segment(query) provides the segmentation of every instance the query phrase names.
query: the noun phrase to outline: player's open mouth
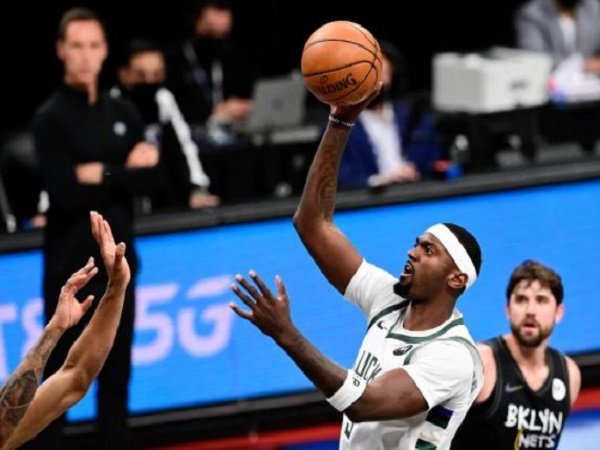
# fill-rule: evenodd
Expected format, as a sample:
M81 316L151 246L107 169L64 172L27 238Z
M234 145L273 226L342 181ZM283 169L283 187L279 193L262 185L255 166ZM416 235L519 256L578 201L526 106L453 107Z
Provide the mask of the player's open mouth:
M414 273L414 268L410 262L408 261L407 261L403 269L403 274L402 272L401 277L412 276Z

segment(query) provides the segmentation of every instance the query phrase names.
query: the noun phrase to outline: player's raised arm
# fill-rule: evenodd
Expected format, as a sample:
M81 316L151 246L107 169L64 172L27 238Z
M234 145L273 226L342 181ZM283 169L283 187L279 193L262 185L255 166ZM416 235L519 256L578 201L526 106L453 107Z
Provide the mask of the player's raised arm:
M338 178L338 171L343 152L353 123L364 108L379 92L379 86L368 99L359 104L350 106L332 106L329 121L309 170L303 193L294 217L294 225L305 246L329 281L339 292L344 293L351 278L361 264L362 256L333 222Z
M360 113L381 91L382 64L383 60L379 43L368 30L356 23L347 21L332 21L322 26L310 35L304 45L301 61L301 69L307 89L320 101L330 106L329 121L310 168L300 203L294 216L294 224L305 246L331 284L344 294L349 281L361 265L362 257L337 227L333 224L333 220L340 163L351 129Z
M102 367L112 347L121 316L126 288L130 280L130 271L125 255L125 244L121 243L116 245L109 225L98 213L91 213L92 233L100 248L102 257L109 279L106 290L89 324L72 346L62 367L44 382L37 391L22 421L2 449L15 449L34 437L52 421L76 403L84 396ZM59 303L78 303L75 294L83 285L71 281L78 278L78 272L72 276L63 289Z

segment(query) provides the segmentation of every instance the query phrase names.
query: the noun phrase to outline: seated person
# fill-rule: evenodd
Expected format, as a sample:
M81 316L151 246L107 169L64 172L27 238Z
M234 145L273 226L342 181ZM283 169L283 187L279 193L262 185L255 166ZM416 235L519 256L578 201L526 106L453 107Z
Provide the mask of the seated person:
M516 11L514 18L516 44L519 48L544 53L551 57L554 67L550 85L550 93L553 103L541 111L539 122L541 133L547 140L555 142L566 141L576 141L585 154L594 154L596 144L600 136L597 125L600 115L600 90L598 80L600 73L600 2L596 0L529 0ZM566 103L571 103L570 107L566 109L562 107ZM553 108L554 103L558 103L559 108Z
M433 169L434 162L442 157L442 150L435 137L432 114L427 114L424 101L404 102L392 99L392 93L399 88L403 68L402 57L392 44L380 40L383 56L382 91L360 115L350 135L341 163L339 175L339 183L341 188L376 187L397 183L416 181L429 176Z
M518 9L514 17L517 47L523 49L546 53L552 57L555 67L573 54L579 54L584 59L583 69L592 73L600 74L600 3L596 0L530 0Z
M159 45L149 40L133 39L127 47L126 56L118 71L119 87L112 90L113 95L125 95L136 104L146 123L145 138L161 150L159 163L167 173L168 185L165 190L151 199L153 209L164 207L181 206L196 208L218 205L220 201L218 197L209 193L210 180L204 171L199 158L199 150L192 138L189 126L185 120L172 93L163 86L166 71L163 53Z
M235 138L229 133L227 127L233 123L245 120L248 116L252 106L252 90L257 74L256 69L246 53L237 46L231 37L234 24L234 16L232 7L227 0L203 0L193 16L192 27L189 38L167 50L167 85L174 94L184 115L192 126L195 138L200 141L218 145L231 143Z

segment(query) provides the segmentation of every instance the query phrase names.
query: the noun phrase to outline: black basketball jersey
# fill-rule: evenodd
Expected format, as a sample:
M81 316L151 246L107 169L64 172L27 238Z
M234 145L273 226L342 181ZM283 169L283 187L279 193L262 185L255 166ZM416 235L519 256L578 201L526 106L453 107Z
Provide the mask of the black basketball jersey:
M456 434L451 446L451 450L461 450L482 449L489 450L556 449L570 409L569 377L565 356L556 350L548 348L546 354L546 360L549 367L549 375L539 390L535 391L529 388L517 364L510 353L506 343L501 336L484 342L493 349L497 368L497 380L490 397L482 404L472 407Z

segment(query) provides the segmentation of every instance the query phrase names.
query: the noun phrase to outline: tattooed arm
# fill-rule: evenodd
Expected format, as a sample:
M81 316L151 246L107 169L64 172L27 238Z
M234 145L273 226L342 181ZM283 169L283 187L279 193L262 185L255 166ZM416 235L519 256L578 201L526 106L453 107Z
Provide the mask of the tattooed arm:
M7 381L0 392L0 448L4 448L6 443L20 423L35 397L44 368L50 354L65 331L76 324L90 307L93 299L90 295L82 304L76 299L75 294L98 272L91 258L86 265L73 275L62 289L55 314L45 328L40 338L36 344L27 354L14 372Z
M44 367L51 352L56 345L64 330L46 327L40 339L25 357L19 366L7 381L0 391L0 449L4 446L8 438L20 422L31 402L34 396L43 372Z
M327 357L300 332L292 321L290 311L290 302L283 282L279 276L276 277L277 295L272 292L256 272L250 270L250 277L254 284L240 275L235 276L238 284L232 285L232 290L248 309L244 309L233 303L229 305L235 313L255 325L260 331L274 340L323 394L328 398L336 394L344 384L349 372ZM355 400L344 409L344 415L353 422L396 419L413 416L428 409L428 404L412 377L404 368L382 371L373 378ZM473 368L461 361L457 375L452 373L452 378L470 380ZM451 363L455 356L452 352L447 361L436 362L435 372L441 373L439 368ZM464 350L464 357L471 361L468 351Z
M102 257L109 279L106 290L89 324L72 346L62 367L42 384L30 401L29 408L21 414L22 420L4 445L0 445L0 449L15 449L35 436L53 420L61 415L83 397L102 367L112 346L120 320L126 289L130 279L130 271L125 255L125 247L124 243L115 244L109 225L99 214L92 213L91 218L93 234L100 247ZM75 294L97 271L89 264L71 277L61 292L57 314L61 303L67 301L76 303ZM91 297L80 305L91 304ZM85 281L81 280L81 276L86 276ZM84 270L84 275L77 275Z
M360 113L379 92L380 87L370 97L361 104L350 106L333 106L330 111L335 121L330 120L322 138L309 171L303 193L294 217L294 225L301 238L303 243L331 284L343 294L349 282L361 263L363 258L333 222L339 167L342 156L350 131L349 123L354 123Z

